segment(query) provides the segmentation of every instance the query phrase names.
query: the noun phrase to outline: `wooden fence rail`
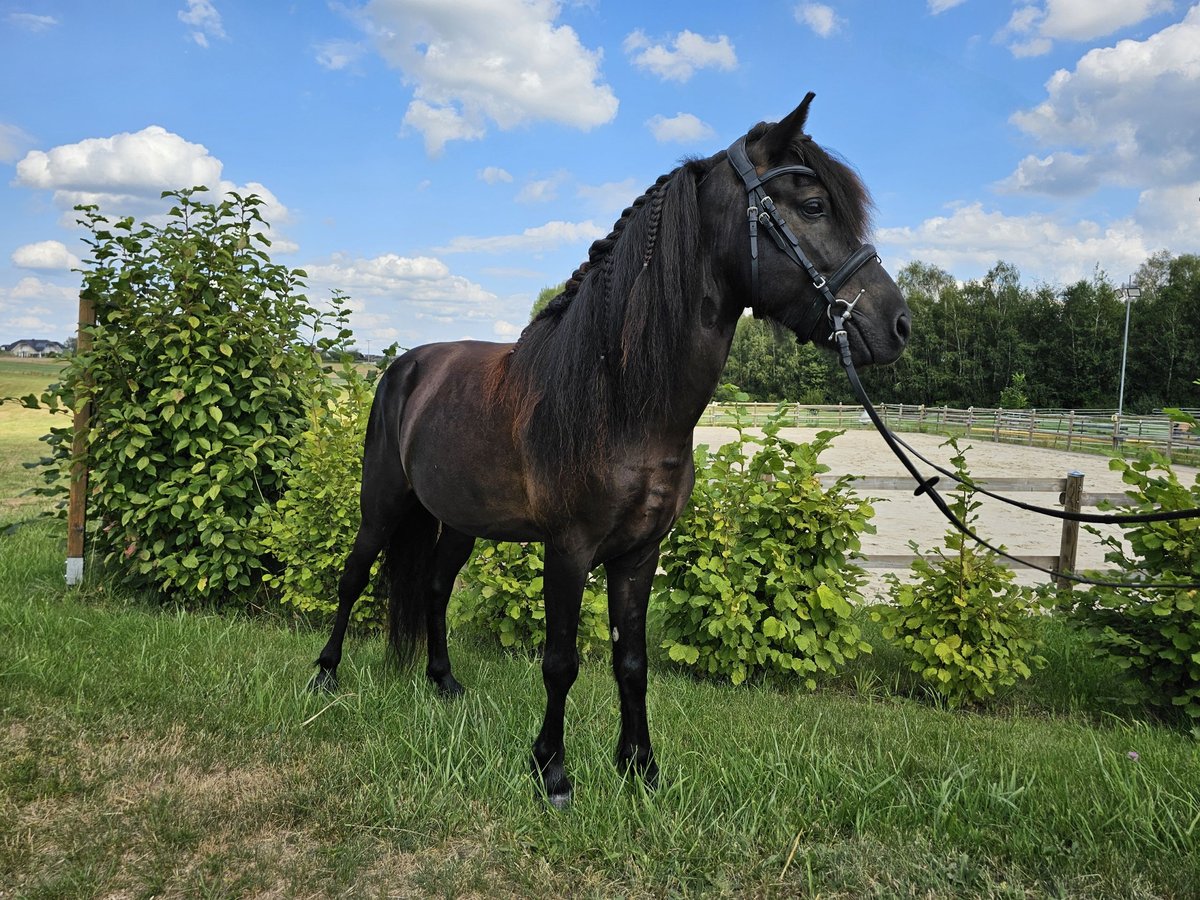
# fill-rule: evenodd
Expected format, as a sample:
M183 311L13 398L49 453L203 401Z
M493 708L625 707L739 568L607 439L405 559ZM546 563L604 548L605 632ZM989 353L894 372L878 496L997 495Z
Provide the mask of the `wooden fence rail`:
M1096 506L1103 502L1117 504L1128 503L1125 493L1084 493L1084 475L1074 470L1062 478L995 477L973 479L976 485L1001 494L1050 492L1058 494L1058 502L1067 512L1078 512L1085 506ZM1039 555L1021 554L1022 559L1037 566L1070 575L1075 573L1079 530L1079 522L1063 520L1058 555ZM859 493L898 491L912 492L914 481L907 476L865 476L854 478L853 487ZM919 557L913 554L874 554L861 561L865 568L906 568ZM1073 583L1065 578L1056 578L1055 583L1060 588L1069 590ZM827 488L841 476L825 475L820 479ZM1001 558L1002 563L1015 568L1030 568L1020 563Z
M886 425L896 430L917 430L1072 451L1129 452L1145 448L1154 448L1176 463L1200 464L1200 435L1160 414L1144 416L1116 415L1115 410L1005 409L933 407L907 404L881 404L877 408ZM872 427L863 407L855 405L813 405L793 404L788 407L788 424L797 427L844 428ZM709 406L698 424L709 426L727 425L733 419L732 407L715 403ZM752 423L761 424L777 409L777 404L743 404Z

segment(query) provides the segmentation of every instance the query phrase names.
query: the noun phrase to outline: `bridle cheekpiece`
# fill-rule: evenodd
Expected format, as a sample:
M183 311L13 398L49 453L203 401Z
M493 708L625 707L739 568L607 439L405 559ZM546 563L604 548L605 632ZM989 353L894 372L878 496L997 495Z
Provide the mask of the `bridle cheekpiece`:
M827 279L809 258L765 189L766 182L783 175L793 174L817 178L817 173L811 168L801 165L786 165L773 168L760 175L750 159L746 149L746 137L742 136L726 151L730 162L741 179L747 193L747 217L750 241L751 269L751 306L757 308L760 290L758 236L760 226L770 235L777 247L793 262L803 268L824 304L814 301L805 312L798 333L810 336L825 313L833 329L830 338L835 340L844 359L848 359L849 345L844 323L850 318L858 298L848 301L837 296L842 287L867 261L878 261L876 249L870 244L864 244L851 254Z

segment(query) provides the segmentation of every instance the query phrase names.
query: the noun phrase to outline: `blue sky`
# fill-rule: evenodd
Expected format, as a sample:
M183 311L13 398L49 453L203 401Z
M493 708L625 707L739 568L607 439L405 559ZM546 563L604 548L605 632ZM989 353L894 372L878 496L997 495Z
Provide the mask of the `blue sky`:
M736 3L515 0L396 0L313 2L0 0L0 342L72 335L82 247L71 206L97 201L107 213L160 216L159 191L195 184L257 192L267 199L276 261L307 270L313 297L339 287L353 297L355 331L363 348L461 338L515 338L539 289L565 279L630 201L683 156L715 154L758 121L782 118L810 89L816 92L808 130L859 168L877 203L875 242L892 271L917 258L965 278L982 276L999 258L1017 265L1027 283L1064 284L1101 270L1121 282L1155 250L1200 253L1200 5L1164 0L833 0L823 3L746 0Z

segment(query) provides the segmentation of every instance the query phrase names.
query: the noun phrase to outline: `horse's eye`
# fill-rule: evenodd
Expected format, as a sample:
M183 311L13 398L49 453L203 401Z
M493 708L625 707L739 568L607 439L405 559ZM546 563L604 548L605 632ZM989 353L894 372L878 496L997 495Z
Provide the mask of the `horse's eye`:
M803 203L801 208L804 215L814 218L822 216L826 210L824 200L814 198L808 200Z

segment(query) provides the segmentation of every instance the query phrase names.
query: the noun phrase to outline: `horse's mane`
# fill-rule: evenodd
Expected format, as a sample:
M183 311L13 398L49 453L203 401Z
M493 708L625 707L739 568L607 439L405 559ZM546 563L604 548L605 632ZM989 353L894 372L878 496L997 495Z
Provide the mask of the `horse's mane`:
M525 328L515 346L489 376L490 402L511 404L517 439L530 451L544 485L567 500L622 441L641 436L646 425L671 413L675 368L686 363L689 306L703 297L697 183L727 155L723 152L704 160L690 160L658 180L625 210L606 237L592 243L587 260L572 275L560 293ZM830 194L839 229L861 244L869 227L870 202L865 188L852 168L806 137L792 147L803 162L814 170ZM747 137L753 142L768 126L761 123Z

